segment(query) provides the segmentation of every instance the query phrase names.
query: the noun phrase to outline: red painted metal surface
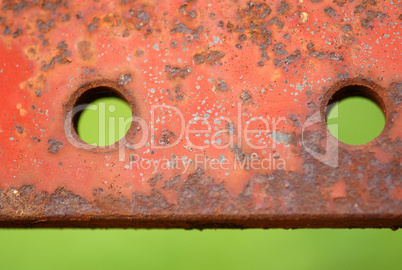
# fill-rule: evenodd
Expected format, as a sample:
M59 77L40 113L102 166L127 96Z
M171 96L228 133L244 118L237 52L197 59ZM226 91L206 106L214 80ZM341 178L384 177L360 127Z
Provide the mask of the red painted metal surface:
M360 0L350 1L291 0L283 1L59 1L2 1L0 15L0 163L0 226L162 227L202 228L207 227L400 227L402 223L401 136L401 94L402 90L401 53L402 7L399 1ZM74 129L71 112L76 102L87 90L108 87L131 104L137 123L133 123L125 139L106 149L92 148L80 141ZM359 86L360 94L372 97L383 109L386 116L385 130L374 141L358 147L339 143L326 129L325 108L335 91L350 85ZM98 91L88 95L83 101L103 93Z

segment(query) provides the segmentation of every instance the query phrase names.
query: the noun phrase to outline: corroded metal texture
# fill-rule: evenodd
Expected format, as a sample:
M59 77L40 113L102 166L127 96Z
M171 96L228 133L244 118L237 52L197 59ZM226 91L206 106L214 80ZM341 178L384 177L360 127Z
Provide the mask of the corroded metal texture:
M103 1L11 1L1 1L0 24L0 226L17 226L156 227L202 228L207 227L400 227L402 223L401 135L402 70L401 38L402 10L400 1L361 0L207 1ZM372 142L359 146L347 145L337 141L327 130L325 119L326 107L338 90L351 85L377 102L384 111L386 118L385 130ZM74 107L106 92L106 88L129 102L138 121L132 124L125 139L108 148L93 148L79 140L75 130Z

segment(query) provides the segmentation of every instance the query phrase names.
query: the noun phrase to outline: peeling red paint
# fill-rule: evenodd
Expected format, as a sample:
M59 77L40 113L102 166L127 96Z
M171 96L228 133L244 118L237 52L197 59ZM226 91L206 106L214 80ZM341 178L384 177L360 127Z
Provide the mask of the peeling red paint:
M402 223L402 207L400 167L401 153L401 99L400 4L383 1L280 1L261 2L237 1L141 1L99 1L38 1L30 2L2 1L0 15L0 136L0 226L107 226L158 227L400 227ZM76 101L86 90L101 86L112 88L133 107L133 115L143 118L146 126L133 125L126 136L128 143L138 142L147 132L146 145L138 149L123 144L126 156L121 161L118 149L79 149L71 142L78 139L69 116ZM347 85L363 85L375 93L386 116L386 125L381 135L369 144L354 146L338 143L338 164L333 167L313 157L311 153L325 154L328 138L324 112L333 94ZM150 161L175 157L189 165L181 168L131 168L129 154ZM190 122L191 129L207 130L207 126L194 117L209 118L212 132L196 132L180 138L181 126ZM194 161L198 155L209 162L228 160L230 168L197 167ZM249 158L255 161L268 160L276 166L253 168L237 164ZM269 131L244 136L244 129L262 129L260 116L269 122ZM184 120L167 110L155 110L155 120L149 111L163 104L182 112ZM232 147L211 147L212 142L229 143L235 137ZM313 125L303 128L313 116L321 118ZM218 138L212 139L214 131L222 131ZM206 145L197 150L190 144ZM160 148L170 144L170 149Z

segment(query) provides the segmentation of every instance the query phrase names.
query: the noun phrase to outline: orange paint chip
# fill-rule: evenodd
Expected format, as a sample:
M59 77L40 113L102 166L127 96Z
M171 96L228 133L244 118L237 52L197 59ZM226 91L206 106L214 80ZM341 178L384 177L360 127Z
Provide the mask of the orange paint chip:
M337 198L346 197L347 193L346 188L346 184L344 180L342 179L335 184L330 195L331 198L333 199Z
M401 200L402 200L402 188L397 187L399 188L394 188L396 189L392 191L392 197L393 195L396 199Z

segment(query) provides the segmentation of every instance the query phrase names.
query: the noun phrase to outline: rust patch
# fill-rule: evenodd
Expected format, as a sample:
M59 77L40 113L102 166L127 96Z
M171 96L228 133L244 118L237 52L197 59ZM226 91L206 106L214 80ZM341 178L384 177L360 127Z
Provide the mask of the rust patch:
M278 8L277 9L278 14L280 15L284 15L290 8L289 4L285 1L281 1Z
M176 135L172 132L167 129L165 129L162 131L162 135L159 141L159 144L162 145L169 145L170 143L170 138L176 138Z
M132 78L131 74L123 74L125 75L120 75L118 82L119 85L124 85L128 84L131 80Z
M243 102L244 103L246 104L251 103L252 99L250 93L247 91L243 91L241 95L241 98Z
M56 63L63 64L69 63L72 61L67 58L71 56L71 51L67 50L68 46L65 41L60 41L57 46L58 54L52 58L49 64L44 64L41 68L42 71L47 71L50 69L54 68L54 67Z
M197 54L195 54L193 59L196 64L202 64L206 63L210 65L214 65L218 64L220 60L224 57L224 53L221 51L212 50L208 51L205 51L201 53Z
M181 78L183 79L187 77L191 72L191 68L189 67L182 67L184 68L177 67L173 67L169 65L166 65L165 70L165 71L167 74L169 79Z
M94 47L93 47L91 42L84 40L81 41L77 43L77 48L81 58L82 59L86 61L88 61L92 59L94 52Z
M48 148L48 152L52 153L53 154L57 154L63 146L63 143L59 141L58 141L54 138L52 138L48 140L48 142L50 145Z

